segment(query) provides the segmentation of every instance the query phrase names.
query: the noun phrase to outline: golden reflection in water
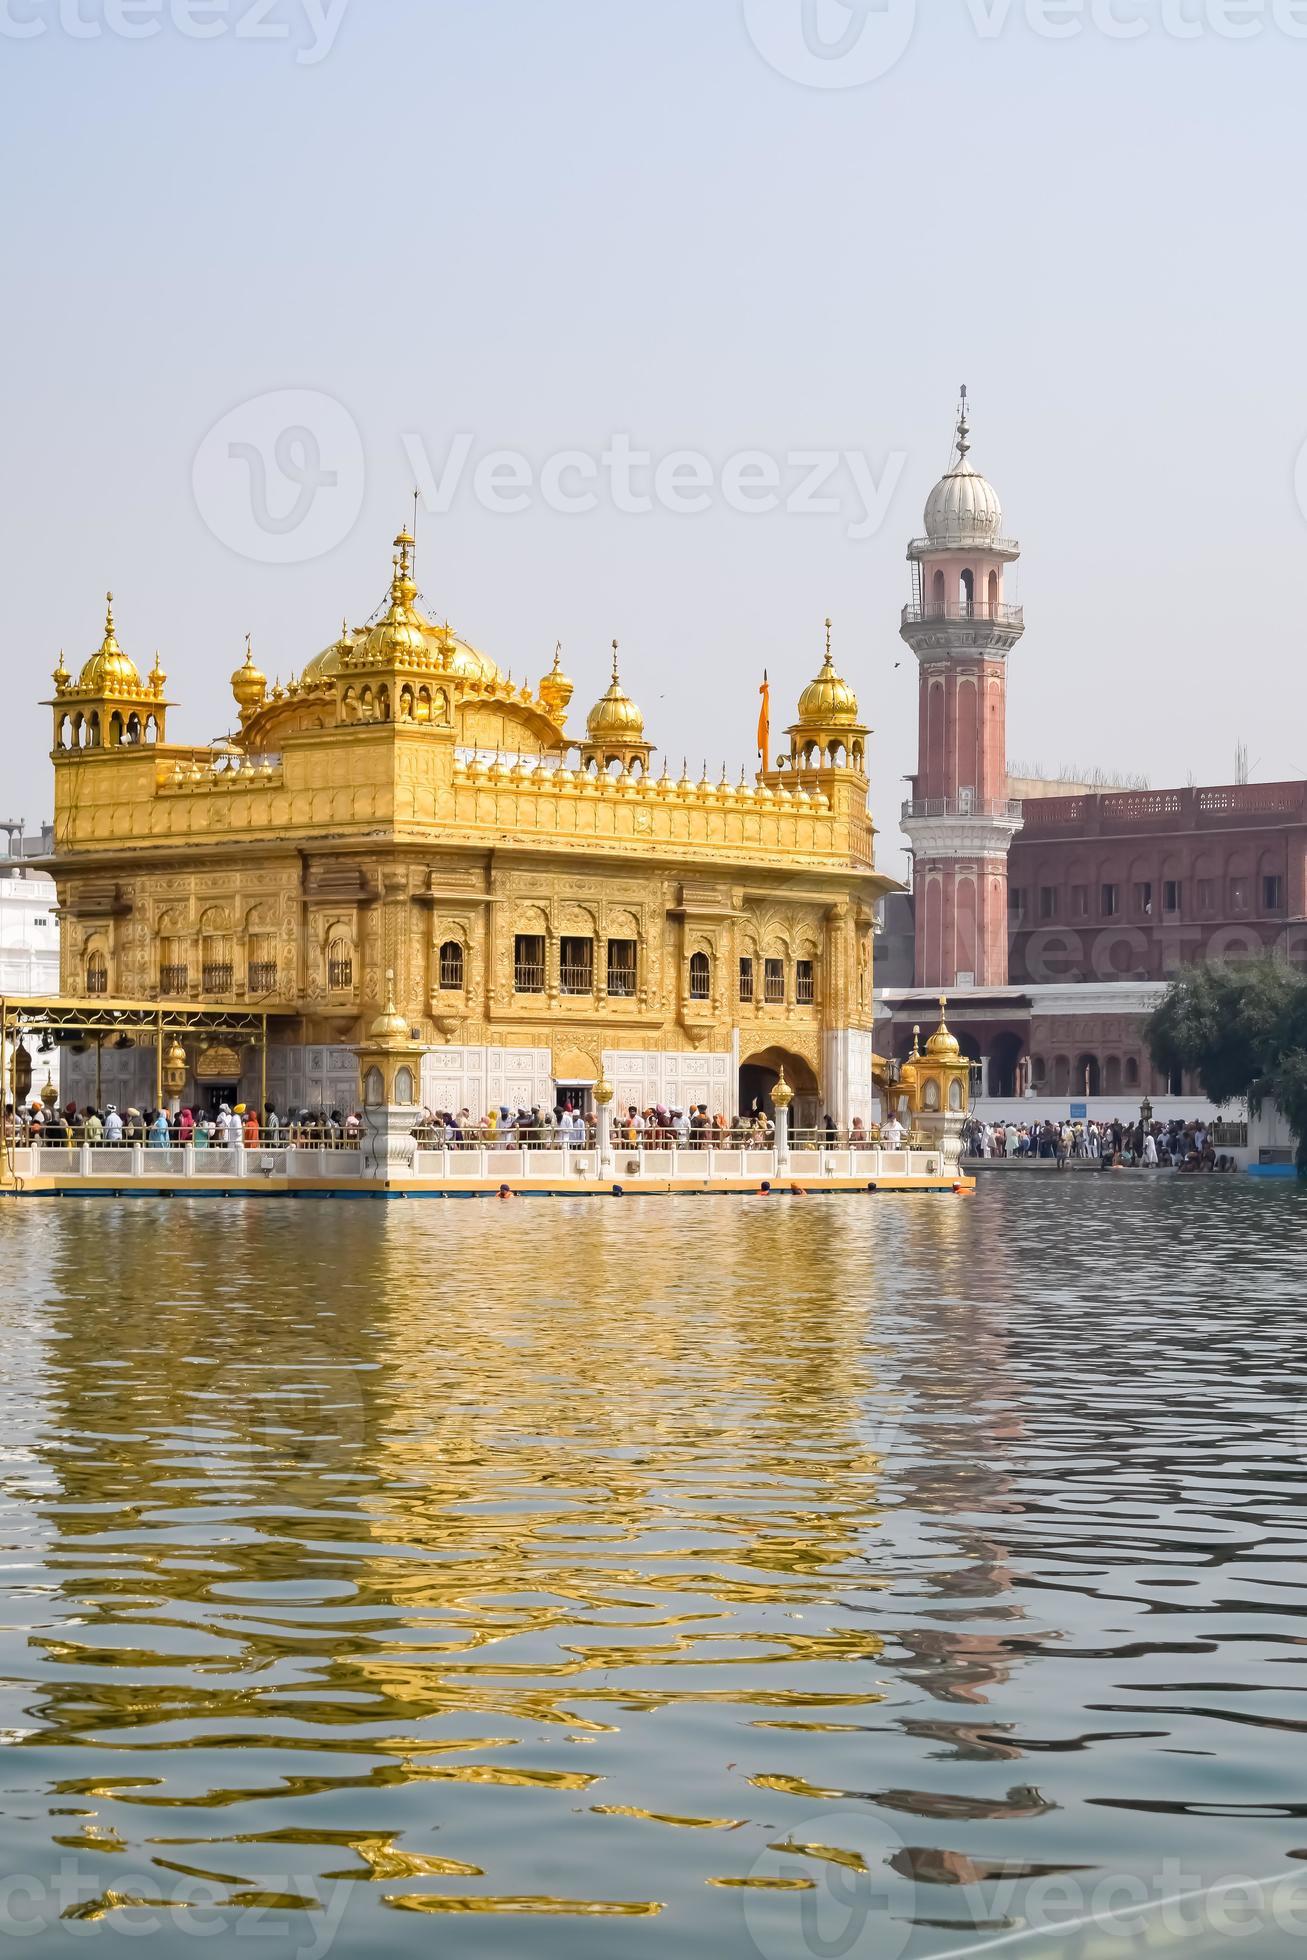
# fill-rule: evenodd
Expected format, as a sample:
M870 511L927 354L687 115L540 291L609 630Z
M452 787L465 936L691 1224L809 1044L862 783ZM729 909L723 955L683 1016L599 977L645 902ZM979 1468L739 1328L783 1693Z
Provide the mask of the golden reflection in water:
M249 1207L218 1230L212 1212L169 1208L184 1230L147 1239L142 1211L97 1211L102 1260L145 1281L120 1291L86 1283L84 1235L55 1236L41 1460L55 1481L39 1506L53 1538L45 1562L60 1591L32 1639L34 1744L101 1773L59 1783L112 1815L116 1838L159 1868L208 1872L234 1892L258 1890L289 1847L282 1832L226 1828L224 1818L353 1806L357 1829L295 1832L295 1855L347 1845L357 1866L317 1856L305 1867L318 1879L467 1878L467 1898L394 1896L407 1910L652 1911L628 1873L629 1900L502 1883L524 1861L506 1855L501 1828L552 1833L542 1803L599 1831L736 1832L749 1779L735 1766L721 1776L725 1807L659 1801L699 1789L668 1760L644 1790L628 1738L659 1714L698 1725L710 1710L732 1727L766 1711L816 1716L880 1703L881 1633L833 1605L883 1584L872 1569L882 1458L867 1439L866 1404L876 1385L865 1296L831 1234L756 1204L696 1210L712 1234L676 1230L676 1212L585 1210L584 1252L572 1208L496 1213L314 1211L314 1244L287 1248L283 1223ZM520 1822L490 1822L515 1792L528 1803ZM393 1833L367 1824L374 1804L405 1819ZM423 1792L417 1844L403 1791ZM436 1225L461 1227L461 1257ZM111 1886L86 1910L115 1909ZM178 1867L164 1845L190 1848Z

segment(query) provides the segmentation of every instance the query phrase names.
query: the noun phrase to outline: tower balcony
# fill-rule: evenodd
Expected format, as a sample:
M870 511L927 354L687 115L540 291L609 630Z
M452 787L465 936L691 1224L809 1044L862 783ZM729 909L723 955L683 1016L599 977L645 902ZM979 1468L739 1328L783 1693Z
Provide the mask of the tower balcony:
M1020 800L1003 799L994 801L977 798L910 799L902 807L903 821L939 819L995 819L1022 823L1024 807Z
M907 556L910 561L920 562L953 553L978 554L1013 562L1021 557L1021 546L1016 539L978 535L973 526L959 526L942 528L935 536L915 538L909 544Z
M1018 606L980 600L970 601L958 599L910 604L902 609L901 636L916 654L982 653L1007 654L1024 635L1024 609Z

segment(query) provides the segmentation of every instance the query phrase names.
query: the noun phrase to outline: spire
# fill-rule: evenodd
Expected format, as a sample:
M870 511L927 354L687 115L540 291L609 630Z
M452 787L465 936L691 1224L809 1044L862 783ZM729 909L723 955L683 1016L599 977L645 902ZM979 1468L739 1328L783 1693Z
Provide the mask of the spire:
M117 653L121 650L116 640L113 610L113 594L111 590L106 593L106 609L104 637L100 651L104 653Z
M613 639L612 646L613 661L612 668L612 679L615 685L620 683L619 668L619 640Z
M968 391L967 384L961 386L961 396L957 434L958 465L964 464L971 448L969 439L970 433Z

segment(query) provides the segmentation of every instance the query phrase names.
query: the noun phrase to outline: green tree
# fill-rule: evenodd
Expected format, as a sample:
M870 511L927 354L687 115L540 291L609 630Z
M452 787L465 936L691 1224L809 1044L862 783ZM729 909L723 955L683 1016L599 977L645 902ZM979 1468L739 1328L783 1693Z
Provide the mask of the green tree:
M1251 962L1194 966L1177 979L1150 1020L1147 1032L1153 1059L1163 1073L1183 1071L1197 1076L1204 1093L1219 1107L1245 1097L1255 1113L1270 1099L1278 1105L1297 1139L1299 1173L1307 1177L1307 980L1274 956Z

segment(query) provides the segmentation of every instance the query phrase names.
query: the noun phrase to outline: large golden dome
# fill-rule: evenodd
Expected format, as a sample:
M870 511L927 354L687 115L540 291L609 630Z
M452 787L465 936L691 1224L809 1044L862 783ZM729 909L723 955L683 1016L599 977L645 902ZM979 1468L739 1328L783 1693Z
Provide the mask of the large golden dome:
M138 671L131 660L125 655L116 639L113 614L113 595L111 591L106 596L106 617L104 638L99 648L84 665L78 683L80 689L99 694L138 694L142 692L142 682Z
M306 685L331 678L352 667L403 664L432 668L452 677L485 683L496 682L502 678L494 662L459 638L448 625L429 622L418 608L412 556L415 542L406 528L395 538L395 557L389 605L385 616L372 628L350 629L343 620L340 638L313 658L304 669L302 681Z
M592 743L601 743L607 741L642 742L645 726L643 714L621 687L618 662L618 643L614 641L612 679L608 690L592 710L587 720L587 736Z
M833 662L831 643L832 622L828 619L826 657L821 671L800 696L799 715L801 723L824 727L839 723L857 724L859 716L859 704L855 693L838 673Z

